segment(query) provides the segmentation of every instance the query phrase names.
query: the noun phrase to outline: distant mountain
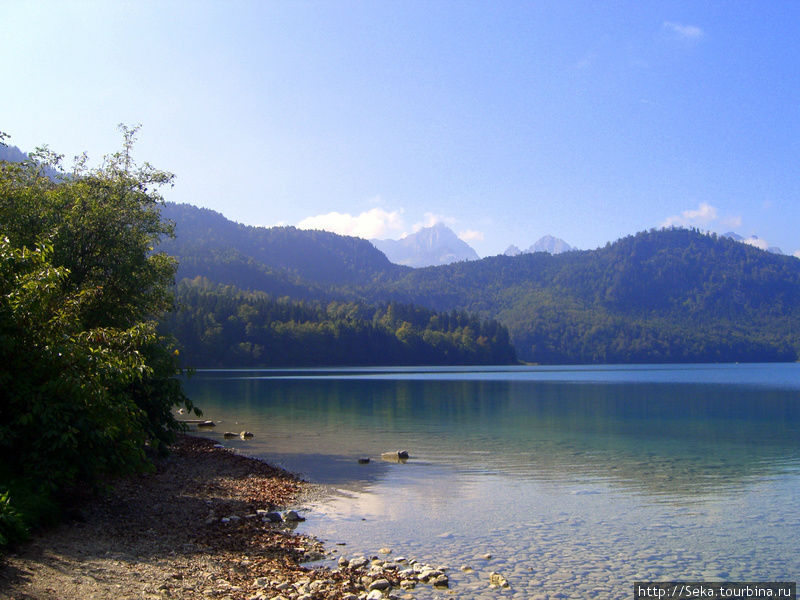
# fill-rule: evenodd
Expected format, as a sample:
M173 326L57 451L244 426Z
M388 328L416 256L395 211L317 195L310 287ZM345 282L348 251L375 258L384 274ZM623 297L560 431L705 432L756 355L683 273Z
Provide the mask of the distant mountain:
M431 227L424 228L399 240L371 240L372 244L386 255L392 263L413 267L439 266L455 262L476 260L480 258L473 249L444 224L439 223Z
M528 252L547 252L554 255L573 250L573 248L566 242L562 239L554 237L550 235L544 235L528 249Z
M27 155L16 146L0 145L0 160L11 162L21 162L27 159Z
M726 232L723 236L752 246L769 252L775 254L784 255L783 251L780 247L774 246L768 246L767 241L755 235L746 238L734 232Z
M545 235L527 249L523 251L515 245L511 245L504 251L503 255L508 256L518 256L522 254L526 254L538 252L545 252L554 255L573 250L575 249L562 239L554 237L550 235Z
M419 269L396 265L366 240L290 227L270 228L247 227L229 221L217 213L184 205L166 205L164 214L176 221L177 239L165 241L161 247L180 259L179 278L205 277L210 281L302 301L369 304L402 303L437 311L436 319L464 311L505 325L521 360L542 363L607 363L793 361L800 359L800 262L795 257L772 254L726 237L681 228L645 231L590 251L524 253L518 256L496 256ZM211 319L202 330L212 338L219 325ZM462 332L471 340L473 330Z

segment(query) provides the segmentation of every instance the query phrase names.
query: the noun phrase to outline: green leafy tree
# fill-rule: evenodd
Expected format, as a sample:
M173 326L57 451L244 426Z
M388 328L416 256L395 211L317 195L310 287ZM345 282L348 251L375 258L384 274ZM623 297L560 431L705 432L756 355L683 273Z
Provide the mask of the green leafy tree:
M170 290L175 268L174 260L152 250L160 237L171 233L171 226L159 219L160 186L170 183L172 176L146 165L137 166L130 157L136 130L123 127L124 150L107 157L99 168L87 169L85 157L80 157L69 175L60 170L61 158L43 147L26 163L0 163L0 488L24 489L26 494L51 495L79 483L95 483L105 476L147 468L146 447L162 449L180 426L171 413L174 405L193 408L176 380L177 356L168 339L156 334L156 322L172 304Z

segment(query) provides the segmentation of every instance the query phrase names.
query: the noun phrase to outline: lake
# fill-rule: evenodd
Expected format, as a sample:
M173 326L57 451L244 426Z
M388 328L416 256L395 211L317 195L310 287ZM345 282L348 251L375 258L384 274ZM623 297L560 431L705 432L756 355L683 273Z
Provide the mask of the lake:
M631 598L634 580L796 581L800 572L800 364L562 367L379 368L200 371L187 381L186 390L207 417L220 423L209 435L240 452L275 463L329 488L329 495L304 507L307 521L299 527L347 556L374 555L386 545L397 554L450 568L451 591L418 586L413 597L507 598ZM488 588L489 571L502 572L512 587L503 591ZM405 449L412 455L406 464L380 460L381 452ZM223 430L255 432L253 440L222 440ZM359 464L358 457L370 457L370 464Z

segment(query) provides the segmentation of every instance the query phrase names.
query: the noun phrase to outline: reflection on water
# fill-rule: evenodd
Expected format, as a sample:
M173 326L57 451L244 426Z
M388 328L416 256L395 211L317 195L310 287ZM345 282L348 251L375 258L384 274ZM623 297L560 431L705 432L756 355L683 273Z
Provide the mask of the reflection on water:
M315 507L306 528L330 539L343 539L352 548L372 552L385 543L396 543L438 562L469 563L479 549L492 548L498 558L485 568L509 569L516 584L509 594L560 593L572 589L580 597L598 594L627 597L634 575L653 579L698 577L797 578L800 551L798 513L800 452L800 364L608 368L382 369L204 372L191 379L186 389L208 417L222 422L214 436L227 429L255 431L255 440L224 442L338 489L339 493ZM379 461L380 452L407 448L414 458L403 466ZM482 597L486 585L458 574L462 597ZM370 465L357 464L360 456L371 456ZM585 573L579 587L574 573ZM691 540L703 535L702 545Z

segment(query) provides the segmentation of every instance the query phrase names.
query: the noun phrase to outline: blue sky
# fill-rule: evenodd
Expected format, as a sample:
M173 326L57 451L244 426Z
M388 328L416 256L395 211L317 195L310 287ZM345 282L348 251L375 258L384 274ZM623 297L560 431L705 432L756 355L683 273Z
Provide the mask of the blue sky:
M117 123L142 124L135 155L177 175L166 199L209 207L245 224L313 226L366 237L395 238L436 221L445 221L483 256L500 253L511 243L525 248L547 233L581 248L593 248L636 231L672 224L754 236L791 254L800 248L800 2L667 1L595 2L446 2L442 1L308 2L89 2L0 0L0 126L23 151L44 143L69 157L86 150L95 161L120 146Z

